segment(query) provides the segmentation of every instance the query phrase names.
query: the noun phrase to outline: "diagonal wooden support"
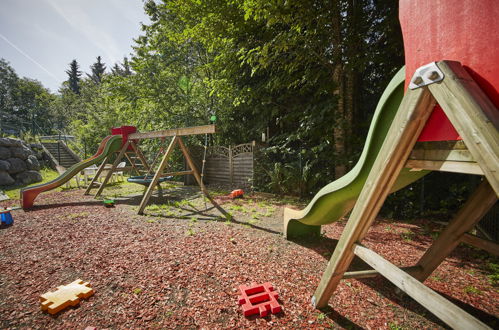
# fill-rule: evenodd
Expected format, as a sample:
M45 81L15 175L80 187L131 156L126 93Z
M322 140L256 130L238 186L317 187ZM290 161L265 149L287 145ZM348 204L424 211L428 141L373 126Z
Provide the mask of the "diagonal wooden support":
M141 174L135 163L128 153L125 153L125 156L132 167L133 171L135 171L136 175L140 175Z
M440 83L428 85L429 89L463 140L475 160L480 166L490 184L499 197L499 111L459 62L449 61L442 61L437 63L439 69L445 74L445 79Z
M158 168L148 188L147 189L139 206L138 215L142 215L146 206L147 206L149 200L156 185L158 184L160 176L162 175L163 171L167 164L170 156L173 150L175 145L178 141L179 138L176 136L174 136L168 147Z
M463 235L461 242L465 243L484 250L495 256L499 256L499 246L496 242L478 237L467 233Z
M376 159L351 215L312 299L312 304L319 309L327 306L329 300L351 262L354 256L353 249L353 244L360 242L367 232L379 211L398 175L405 163L416 141L435 105L435 101L426 87L414 90L408 90L403 100L388 132L382 147Z
M412 275L420 281L424 281L457 246L461 241L464 234L472 229L496 202L497 198L496 194L488 182L485 179L479 186L470 198L466 202L454 218L442 232L438 238L417 263L418 269Z
M209 194L197 169L197 168L191 158L187 148L184 144L181 138L179 138L179 145L184 156L192 173L192 174L200 187L201 190L205 197L209 200L211 204L225 216L229 215L228 214Z
M447 324L454 329L490 329L489 327L426 286L415 279L405 272L389 262L382 257L371 250L359 244L354 244L354 253L390 281Z
M107 183L116 169L118 165L121 161L130 143L129 139L123 146L120 151L113 164L110 170L108 171L104 180L100 186L94 197L99 197L104 189Z
M101 164L98 169L84 193L84 195L89 195L92 188L95 182L97 182L97 181L101 174L105 166L105 165L109 159L109 156L106 156L104 160Z
M145 171L149 171L149 166L146 159L138 145L134 142L136 141L131 140L130 143L131 146L135 153L139 158L139 159L144 167Z

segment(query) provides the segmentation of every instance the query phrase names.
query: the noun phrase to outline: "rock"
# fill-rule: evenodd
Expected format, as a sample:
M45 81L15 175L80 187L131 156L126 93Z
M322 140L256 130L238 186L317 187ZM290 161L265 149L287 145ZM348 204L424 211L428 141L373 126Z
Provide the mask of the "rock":
M12 157L19 158L23 160L26 160L29 156L33 154L32 150L25 146L20 146L22 147L11 147L10 150Z
M32 149L43 149L42 145L37 143L32 143L28 145L30 146L29 147Z
M0 146L9 147L22 147L22 145L23 145L21 140L10 138L0 138Z
M0 146L0 159L7 159L11 157L11 153L9 149L10 148Z
M10 164L9 162L4 160L0 160L0 170L4 171L8 171L9 170L11 165Z
M43 179L40 173L36 171L24 171L26 172L18 173L16 176L16 180L26 185L29 184L42 181Z
M27 166L28 170L34 170L39 171L41 167L39 161L38 161L36 156L32 155L30 155L26 161Z
M8 173L13 174L26 171L27 170L27 166L25 162L22 160L18 158L10 158L7 160L10 164L10 168L8 171Z
M15 183L15 180L5 171L1 171L0 169L0 186L7 186L11 185Z

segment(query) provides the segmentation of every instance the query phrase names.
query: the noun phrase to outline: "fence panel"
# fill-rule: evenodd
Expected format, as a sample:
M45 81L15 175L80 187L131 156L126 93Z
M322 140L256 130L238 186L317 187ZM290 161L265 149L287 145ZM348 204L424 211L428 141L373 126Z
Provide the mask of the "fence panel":
M219 184L233 188L248 188L252 186L254 164L254 159L253 154L255 145L253 142L232 147L217 146L209 147L208 146L204 171L204 182L207 184ZM195 148L191 149L199 171L202 170L203 148ZM193 184L194 182L190 176L186 176L185 184Z

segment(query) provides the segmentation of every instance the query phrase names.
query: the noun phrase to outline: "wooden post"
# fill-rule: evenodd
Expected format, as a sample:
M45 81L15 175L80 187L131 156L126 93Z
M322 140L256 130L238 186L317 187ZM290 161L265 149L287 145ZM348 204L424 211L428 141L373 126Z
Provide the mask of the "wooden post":
M480 165L487 179L498 196L499 194L499 111L471 77L459 62L447 61L437 62L438 67L445 74L445 79L439 83L427 86L441 107L464 141L476 162Z
M229 157L229 167L230 185L231 189L233 189L234 176L233 161L233 149L231 145L230 144L228 149L229 149L228 153Z
M203 182L197 169L197 168L191 158L187 148L184 144L181 138L179 138L179 145L186 161L187 161L189 167L192 172L192 174L200 187L201 190L204 195L212 204L216 208L225 216L229 215L228 214L209 194L205 187Z
M400 289L410 296L427 309L454 329L490 329L489 327L463 310L415 279L405 272L389 262L374 252L367 248L358 244L354 244L354 253Z
M136 154L138 156L146 171L149 171L149 166L145 157L140 149L133 140L132 142L131 140L130 144L132 147L132 148Z
M437 239L421 258L418 262L419 269L412 275L422 283L454 249L461 241L465 233L471 230L474 226L494 205L497 200L496 194L488 182L484 180L460 210L455 217L442 232Z
M146 206L155 187L158 183L161 175L168 162L168 160L179 138L176 136L174 136L167 149L160 164L158 169L155 174L148 188L147 189L139 206L138 215L142 215Z
M93 185L98 179L105 166L105 165L109 159L109 156L106 156L104 160L101 164L98 169L84 193L84 195L89 195Z
M350 217L313 297L311 302L315 307L320 308L327 306L330 298L351 262L354 256L353 249L353 244L361 242L379 211L398 175L406 161L418 137L435 105L435 101L426 87L414 90L408 90L391 125L384 142L371 170Z
M499 256L499 244L496 243L490 240L480 238L476 236L467 233L463 235L461 242L464 243L471 245L477 248L480 248L488 252L493 255L498 256Z
M130 143L129 139L123 146L120 151L113 164L111 169L108 171L104 180L96 193L94 197L99 197L101 194L105 186L111 177L113 173L116 169L118 165L123 157Z
M128 153L125 153L125 156L130 163L132 167L133 170L135 171L136 175L140 175L141 174L139 170L135 164L135 163L131 157L130 157Z

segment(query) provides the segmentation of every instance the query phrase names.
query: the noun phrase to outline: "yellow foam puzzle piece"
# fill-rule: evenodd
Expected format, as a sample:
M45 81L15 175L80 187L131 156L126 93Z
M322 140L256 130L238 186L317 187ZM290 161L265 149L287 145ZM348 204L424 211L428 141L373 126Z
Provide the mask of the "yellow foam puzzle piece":
M94 294L94 290L90 286L90 284L79 279L77 279L71 283L57 287L57 290L50 292L45 293L40 296L41 308L42 311L47 311L51 314L55 314L64 309L70 306L75 306L79 303L81 298L88 298Z

